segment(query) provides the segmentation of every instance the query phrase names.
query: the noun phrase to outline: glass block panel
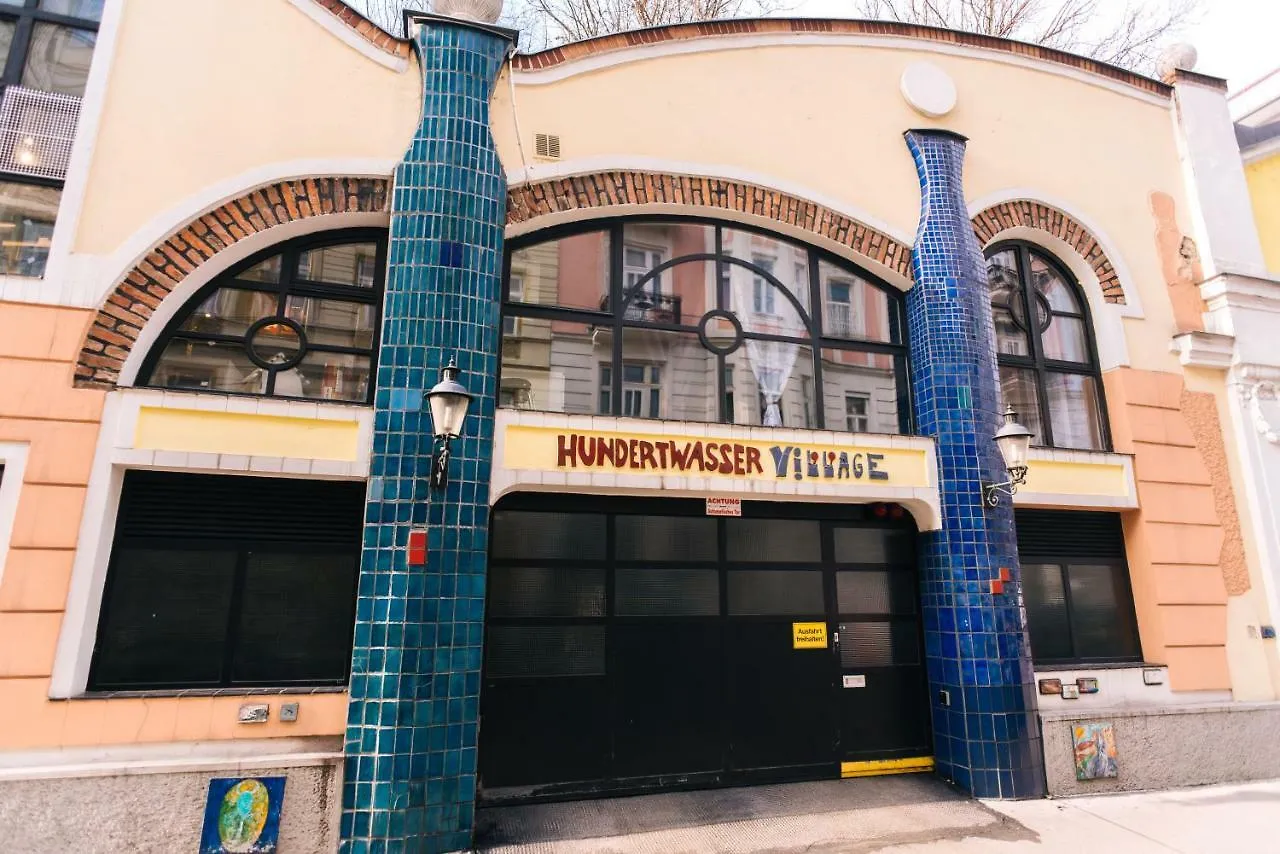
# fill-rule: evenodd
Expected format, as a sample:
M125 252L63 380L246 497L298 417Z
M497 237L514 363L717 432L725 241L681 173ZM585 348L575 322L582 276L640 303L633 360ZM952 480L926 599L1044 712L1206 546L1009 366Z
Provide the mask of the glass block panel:
M1105 448L1102 424L1101 406L1096 380L1090 376L1049 372L1044 375L1053 429L1054 443L1056 447L1101 450Z
M841 571L836 574L838 607L841 614L854 615L908 614L916 612L917 598L913 574L905 572L861 571Z
M1122 575L1126 571L1123 567L1073 564L1067 567L1071 598L1071 616L1076 658L1110 660L1133 659L1141 655L1134 622L1132 601Z
M299 258L297 275L301 280L373 289L376 279L377 248L375 243L356 243L316 248L302 253Z
M584 568L504 567L498 566L490 569L489 613L495 617L600 617L605 615L605 570L601 568Z
M610 237L607 231L580 234L527 246L511 253L511 301L600 311L607 308L609 291Z
M720 612L719 597L719 573L711 569L687 569L645 568L641 569L617 569L615 580L615 613L620 616L660 616L675 617L718 616Z
M703 517L665 517L620 515L615 519L616 558L621 561L713 561L717 559L717 527L715 519Z
M725 520L727 527L727 557L730 562L816 563L821 560L820 526L818 522L810 520L750 519L730 518Z
M908 530L868 527L841 526L833 528L834 556L837 563L848 564L896 564L914 568L915 562L914 533Z
M606 517L601 514L513 511L494 511L491 527L491 553L494 560L511 559L540 560L566 559L571 560L601 560L605 558Z
M249 358L241 342L198 341L191 339L173 338L166 346L152 373L149 385L170 388L264 394L267 387L268 373L255 365Z
M604 676L606 671L605 627L601 625L577 625L573 626L491 626L488 631L486 652L487 656L485 676L490 679L571 676Z
M846 622L839 624L841 666L845 669L918 665L920 661L919 628L914 620L877 622Z
M251 324L264 317L276 315L278 294L233 288L220 288L208 296L188 317L180 326L179 330L215 335L242 337Z
M1033 657L1036 661L1065 660L1073 658L1070 629L1062 571L1062 567L1056 564L1021 564L1022 588Z
M776 615L781 616L820 615L825 612L822 575L821 571L799 570L731 570L728 574L728 600L729 614L736 616L754 615L759 616Z

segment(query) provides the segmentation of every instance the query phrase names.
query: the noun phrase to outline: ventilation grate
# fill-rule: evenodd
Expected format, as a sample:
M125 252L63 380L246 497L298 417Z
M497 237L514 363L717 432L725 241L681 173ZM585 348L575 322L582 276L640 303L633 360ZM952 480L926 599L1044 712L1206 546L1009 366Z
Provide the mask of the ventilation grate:
M77 97L8 85L0 102L0 170L8 172L45 178L60 179L65 177L80 112L81 100Z
M559 135L539 133L535 135L535 152L537 156L550 159L560 159L561 155L561 144Z

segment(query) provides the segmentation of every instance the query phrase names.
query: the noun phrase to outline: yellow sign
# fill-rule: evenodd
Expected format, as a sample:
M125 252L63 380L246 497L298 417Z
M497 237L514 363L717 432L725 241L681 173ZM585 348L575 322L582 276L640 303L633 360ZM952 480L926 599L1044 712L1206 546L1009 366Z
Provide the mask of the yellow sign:
M809 445L724 437L610 433L512 425L505 430L504 465L513 469L724 477L750 480L847 482L874 485L929 486L927 453L925 449L868 445Z
M828 645L827 638L827 624L823 622L794 622L793 627L793 649L826 649Z

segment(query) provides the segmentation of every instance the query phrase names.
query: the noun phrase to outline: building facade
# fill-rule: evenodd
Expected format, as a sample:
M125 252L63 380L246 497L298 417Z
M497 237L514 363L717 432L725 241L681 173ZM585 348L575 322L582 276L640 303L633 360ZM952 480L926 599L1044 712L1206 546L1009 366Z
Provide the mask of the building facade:
M22 238L47 254L0 280L0 819L24 850L160 850L278 835L281 851L461 851L471 844L477 804L779 781L932 771L978 797L1025 798L1276 776L1276 567L1267 473L1274 438L1257 426L1270 382L1249 348L1266 342L1265 179L1237 138L1223 82L1176 67L1164 83L1053 50L926 28L847 21L777 20L674 26L518 55L505 29L422 14L379 27L336 0L226 0L215 18L162 0L106 0L53 230ZM451 360L474 398L440 490L430 486L436 443L423 396ZM993 438L1008 406L1034 434L1025 484L987 500L1008 474ZM160 818L89 829L75 818L113 802ZM14 32L44 24L52 4L29 4Z

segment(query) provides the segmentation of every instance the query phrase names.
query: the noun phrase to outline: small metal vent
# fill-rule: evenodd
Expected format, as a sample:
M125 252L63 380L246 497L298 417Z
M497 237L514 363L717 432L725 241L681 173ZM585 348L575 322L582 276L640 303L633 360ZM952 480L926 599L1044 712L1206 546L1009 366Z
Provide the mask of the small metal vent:
M551 134L539 133L535 135L535 152L538 157L553 159L560 159L561 155L561 151L560 136Z
M0 171L56 179L65 178L81 107L81 100L73 96L46 92L17 86L9 86L4 89L3 98L0 102Z

